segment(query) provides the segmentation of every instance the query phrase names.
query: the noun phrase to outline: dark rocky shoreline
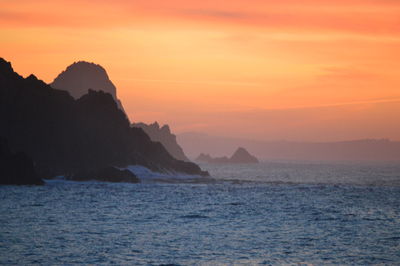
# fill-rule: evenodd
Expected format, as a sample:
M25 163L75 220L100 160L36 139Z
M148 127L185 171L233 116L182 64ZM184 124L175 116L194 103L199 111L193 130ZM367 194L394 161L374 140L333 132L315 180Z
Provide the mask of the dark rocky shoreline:
M0 136L8 141L9 146L11 151L23 152L32 159L37 175L46 179L61 175L74 177L78 178L79 173L93 173L109 167L124 167L128 165L140 165L159 172L173 171L188 174L207 176L207 172L201 170L199 166L193 163L181 161L174 158L169 154L162 144L152 141L142 129L133 127L123 111L118 106L111 94L92 90L76 100L65 91L54 89L31 74L27 79L22 77L13 71L11 64L0 58L0 125Z

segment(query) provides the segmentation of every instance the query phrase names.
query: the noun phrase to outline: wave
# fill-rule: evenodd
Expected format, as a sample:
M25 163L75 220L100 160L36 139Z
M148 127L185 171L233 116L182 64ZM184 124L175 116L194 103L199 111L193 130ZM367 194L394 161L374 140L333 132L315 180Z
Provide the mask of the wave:
M143 166L137 165L131 165L124 168L119 168L122 170L129 170L134 174L144 183L155 183L153 182L160 183L214 183L217 181L211 177L205 177L198 175L193 175L185 174L177 172L170 172L172 171L162 173L153 171Z

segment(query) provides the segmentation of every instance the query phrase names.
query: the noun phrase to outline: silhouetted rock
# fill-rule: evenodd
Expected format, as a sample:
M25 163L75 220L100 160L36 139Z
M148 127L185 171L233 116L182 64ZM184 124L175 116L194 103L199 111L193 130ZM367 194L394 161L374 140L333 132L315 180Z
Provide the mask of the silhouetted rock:
M111 94L114 99L117 103L119 108L124 111L122 104L117 97L117 93L116 88L108 76L105 69L100 65L83 61L79 61L74 63L66 68L63 72L58 75L50 85L52 87L56 89L68 91L76 100L85 94L87 94L89 89L97 91L103 91Z
M138 177L130 171L128 170L121 170L117 168L110 166L111 167L107 167L96 170L90 171L91 172L81 173L75 174L71 179L78 181L84 181L93 180L109 182L117 182L136 183L140 183L140 181Z
M111 94L100 91L89 90L87 94L76 100L71 97L68 92L51 88L50 86L32 76L24 79L13 71L10 64L0 58L0 125L0 136L5 137L9 142L10 147L15 150L23 151L32 158L39 176L50 177L60 175L73 176L77 173L88 172L107 166L124 167L130 165L142 165L154 171L165 172L180 172L188 174L208 175L195 164L177 160L170 155L160 143L152 142L146 133L140 128L131 127L129 121L123 112L118 107Z
M157 141L161 143L172 156L176 159L184 161L190 161L186 156L181 148L178 144L176 140L176 135L172 134L168 125L163 125L165 126L160 127L158 123L154 122L153 124L136 123L131 126L142 128L151 139L153 141Z
M231 163L257 163L259 162L257 158L249 153L247 150L241 147L239 147L231 157L230 160Z
M5 140L0 138L0 184L15 185L42 185L44 182L37 175L34 169L34 166L32 161L25 153L21 152L15 153L15 154L11 152Z
M257 163L259 162L257 158L256 157L251 155L246 149L239 147L235 152L230 158L226 157L227 156L221 157L212 158L209 154L205 154L201 153L196 159L196 161L200 162L215 163Z
M52 87L56 89L68 91L75 99L77 99L88 93L89 90L102 91L111 94L121 110L124 110L121 103L117 98L117 89L109 78L104 68L100 65L83 61L79 61L74 63L66 68L66 70L59 74L50 85ZM133 124L133 126L141 128L148 134L151 140L160 142L175 159L186 161L191 161L184 155L183 151L176 141L176 136L171 133L167 124L161 127L156 123L148 125L143 123Z

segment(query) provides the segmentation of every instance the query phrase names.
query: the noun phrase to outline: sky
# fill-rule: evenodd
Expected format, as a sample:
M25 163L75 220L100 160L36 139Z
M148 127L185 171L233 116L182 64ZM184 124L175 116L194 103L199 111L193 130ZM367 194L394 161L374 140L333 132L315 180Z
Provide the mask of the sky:
M202 132L213 135L265 140L330 141L375 138L400 139L400 0L232 0L228 1L212 0L112 0L50 0L0 0L0 57L12 62L15 71L26 77L32 73L49 84L66 67L76 61L84 60L102 65L117 88L117 92L131 121L168 123L175 133L190 132Z

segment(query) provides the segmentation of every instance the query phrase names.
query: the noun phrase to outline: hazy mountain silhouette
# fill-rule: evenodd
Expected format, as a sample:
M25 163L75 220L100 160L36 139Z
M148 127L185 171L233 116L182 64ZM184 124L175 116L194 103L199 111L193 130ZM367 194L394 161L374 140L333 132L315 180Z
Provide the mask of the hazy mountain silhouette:
M131 125L135 127L141 128L148 134L151 140L160 142L174 158L185 161L189 161L189 160L184 153L182 149L178 144L176 140L176 135L172 134L168 125L163 125L165 126L160 127L158 123L154 122L153 124L137 123Z
M114 99L117 103L119 108L124 111L121 101L117 97L117 92L116 88L112 82L109 78L107 73L105 69L101 66L97 64L83 61L79 61L72 64L66 68L63 72L58 75L50 85L52 87L56 89L68 91L76 100L85 94L87 94L89 89L97 91L103 91L111 94Z
M80 98L76 100L65 91L54 89L32 75L24 79L12 70L11 64L0 58L0 137L7 139L11 149L15 151L22 151L32 158L39 175L49 177L60 175L69 175L74 178L78 177L80 173L89 173L110 166L123 167L129 165L141 165L156 171L170 171L206 175L198 166L192 163L177 160L170 155L160 143L152 142L145 132L139 128L131 127L129 121L125 115L118 107L111 94L91 90Z
M207 152L219 156L230 153L238 146L244 146L253 154L257 157L265 160L278 159L290 160L341 161L400 161L400 142L383 139L371 139L347 141L335 142L305 142L283 141L263 141L224 137L212 136L202 133L192 133L177 134L177 140L186 153L191 158L195 158L198 154Z
M201 153L196 159L196 161L202 162L215 163L257 163L259 162L257 158L249 153L245 148L239 147L233 154L230 158L226 157L227 156L212 158L209 154L205 154Z

